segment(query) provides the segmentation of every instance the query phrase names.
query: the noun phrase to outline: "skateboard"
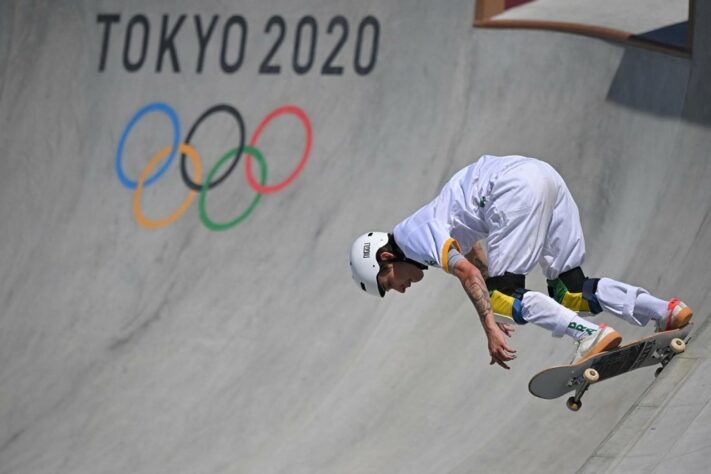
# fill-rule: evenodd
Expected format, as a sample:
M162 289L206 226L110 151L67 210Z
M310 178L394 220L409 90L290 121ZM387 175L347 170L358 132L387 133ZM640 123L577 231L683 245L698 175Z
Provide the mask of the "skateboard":
M567 399L566 406L573 411L578 411L582 406L581 398L591 385L642 367L660 365L655 374L655 378L674 357L685 350L693 323L689 323L684 327L647 336L609 351L598 354L577 364L559 366L546 369L533 376L529 383L529 391L536 397L547 399L557 398L571 391L575 391L574 395Z

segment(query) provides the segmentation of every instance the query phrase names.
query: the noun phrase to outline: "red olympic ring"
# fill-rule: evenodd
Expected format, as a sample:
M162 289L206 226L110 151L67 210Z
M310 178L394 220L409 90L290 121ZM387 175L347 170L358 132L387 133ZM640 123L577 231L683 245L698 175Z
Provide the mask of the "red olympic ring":
M255 148L258 140L263 130L272 120L281 115L288 114L293 114L301 121L304 126L306 133L306 144L300 162L291 174L284 180L276 184L268 186L260 184L254 176L252 166L252 156L247 153L246 170L246 176L249 184L257 193L266 194L277 192L289 185L298 176L305 166L310 154L312 143L312 131L311 124L308 117L303 110L296 106L290 105L286 105L276 109L264 118L255 131L249 142L249 146Z

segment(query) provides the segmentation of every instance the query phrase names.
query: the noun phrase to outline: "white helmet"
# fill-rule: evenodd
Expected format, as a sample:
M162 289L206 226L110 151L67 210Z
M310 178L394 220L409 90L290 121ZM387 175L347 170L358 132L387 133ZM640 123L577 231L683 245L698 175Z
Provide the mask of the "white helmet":
M377 281L377 276L380 270L380 266L376 257L378 250L388 243L389 237L387 233L383 232L370 232L359 237L355 240L351 248L350 259L350 264L353 278L357 285L367 293L374 295L383 297L385 293Z

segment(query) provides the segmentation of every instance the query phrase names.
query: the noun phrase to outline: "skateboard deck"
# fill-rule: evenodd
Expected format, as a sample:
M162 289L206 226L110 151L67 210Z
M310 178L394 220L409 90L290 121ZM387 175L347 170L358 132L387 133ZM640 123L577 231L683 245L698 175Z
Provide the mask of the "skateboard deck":
M590 385L625 373L638 368L660 364L659 372L678 353L683 351L693 324L689 323L682 328L653 334L606 352L601 353L582 362L576 364L559 366L546 369L533 376L529 383L529 390L534 396L546 399L554 399L572 391L576 391L575 396L568 400L568 407L575 411L580 408L582 395Z

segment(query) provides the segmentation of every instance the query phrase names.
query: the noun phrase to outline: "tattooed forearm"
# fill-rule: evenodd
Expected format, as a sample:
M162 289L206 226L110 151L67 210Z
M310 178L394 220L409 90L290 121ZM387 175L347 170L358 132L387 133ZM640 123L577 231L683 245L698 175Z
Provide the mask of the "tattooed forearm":
M484 330L488 333L496 328L496 324L489 294L484 278L479 270L467 259L463 259L458 261L454 269L454 273L460 281L464 289L474 306L478 314Z
M505 336L510 335L512 328L496 322L486 284L481 272L467 259L459 259L454 266L454 274L460 281L467 294L474 305L487 338L488 347L491 358L491 364L497 364L507 369L506 361L515 359L515 351L506 345Z
M474 305L477 312L481 320L484 321L492 312L492 307L488 291L484 280L481 275L473 274L464 281L464 287L467 294Z

